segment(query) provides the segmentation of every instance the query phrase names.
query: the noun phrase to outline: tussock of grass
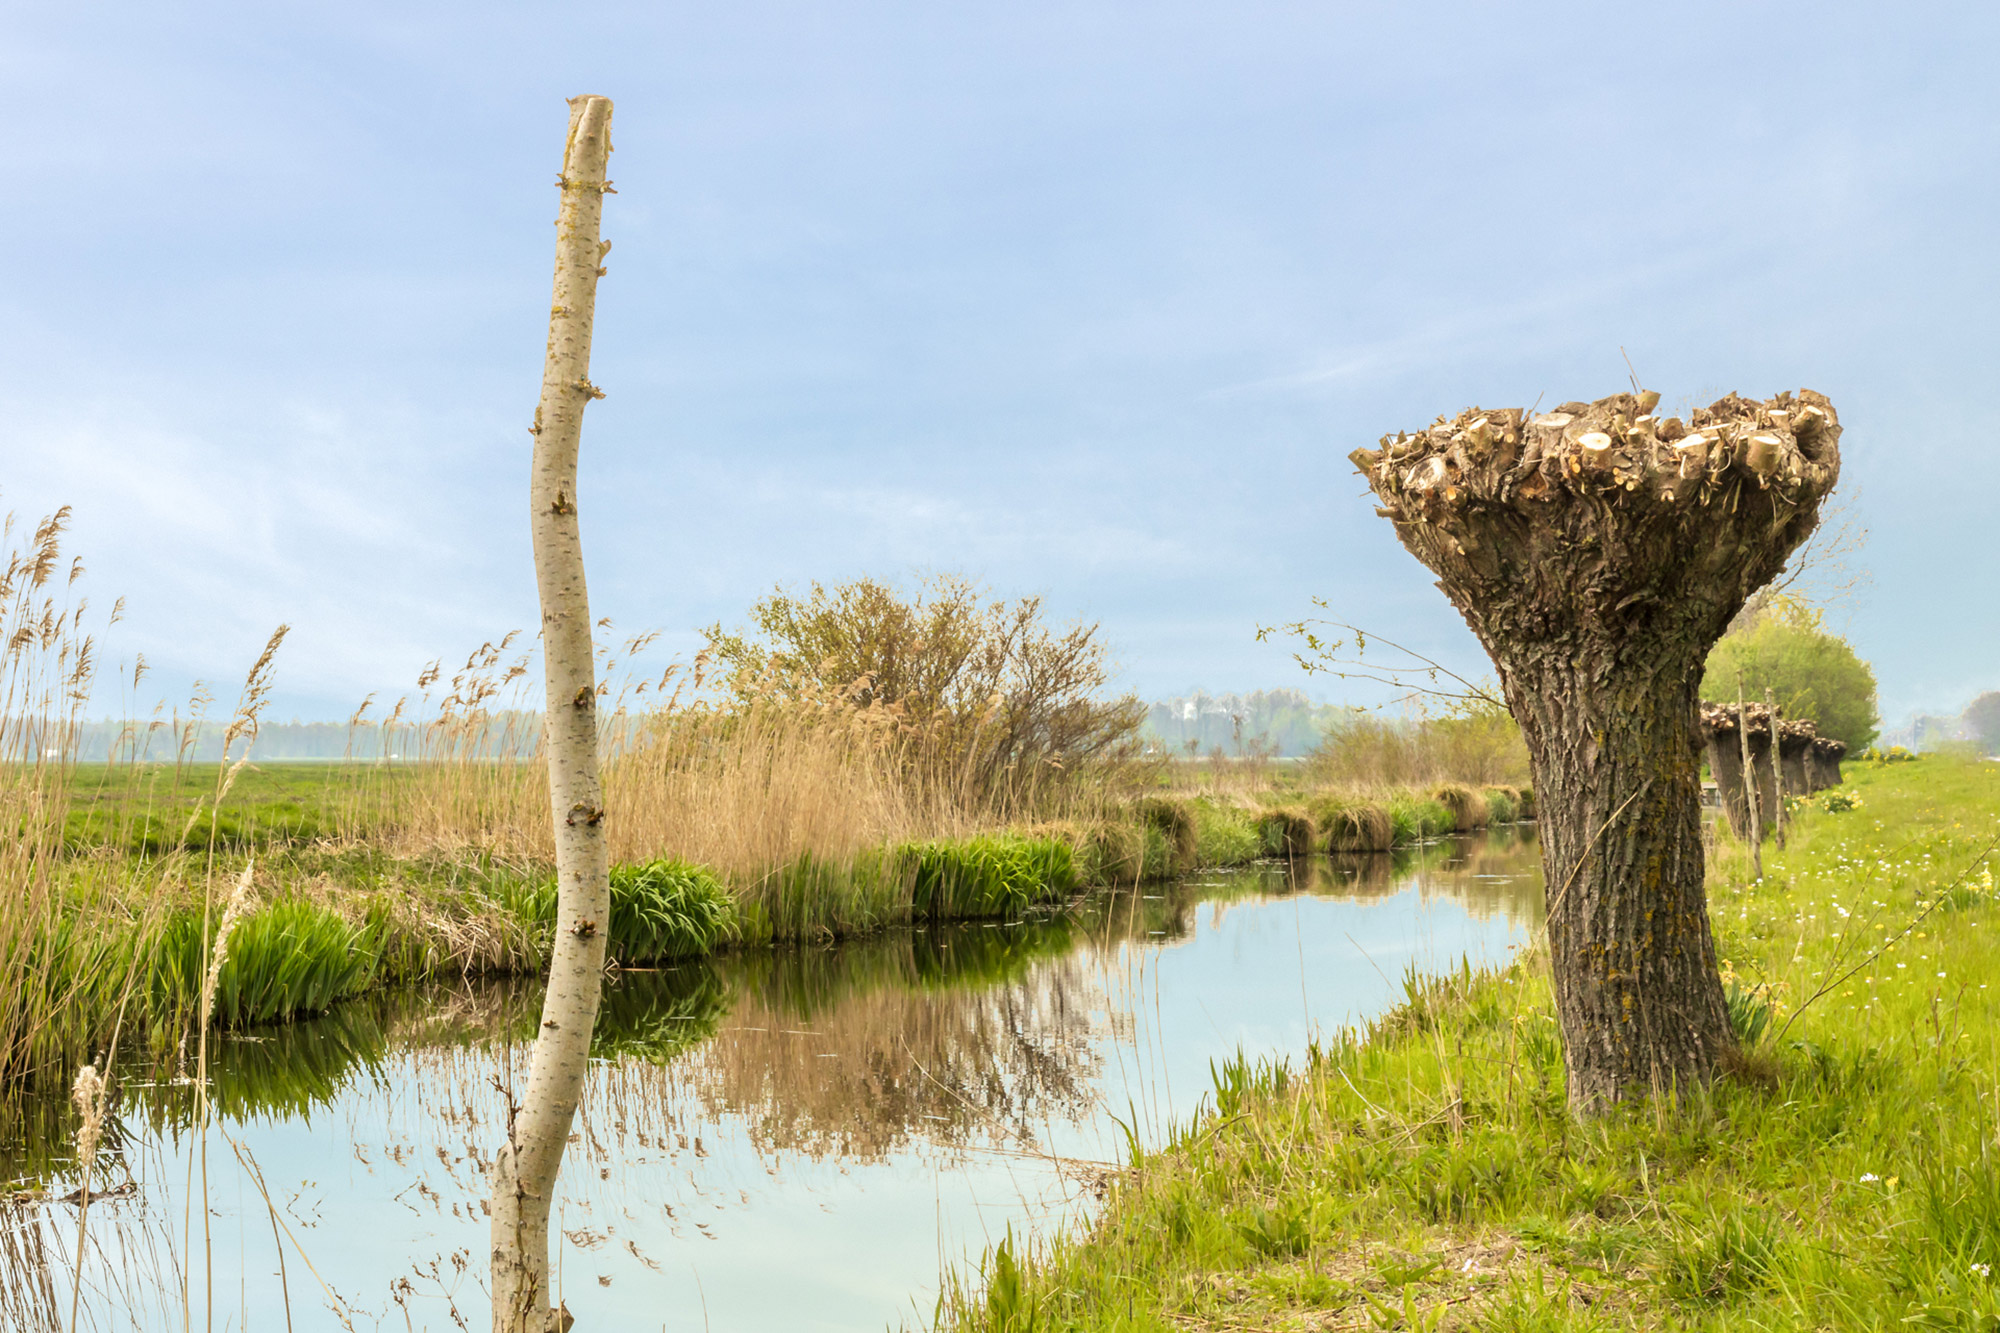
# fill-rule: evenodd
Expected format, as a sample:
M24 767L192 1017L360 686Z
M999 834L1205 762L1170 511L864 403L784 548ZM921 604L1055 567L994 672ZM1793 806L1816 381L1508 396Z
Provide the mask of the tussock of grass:
M1435 800L1400 792L1389 799L1387 807L1392 826L1392 842L1398 846L1442 837L1456 830L1457 819L1449 809Z
M1488 822L1494 824L1514 823L1519 817L1520 796L1514 788L1500 786L1487 786L1481 794L1487 806Z
M1313 805L1313 810L1327 838L1327 850L1334 852L1387 852L1396 844L1397 826L1388 808L1374 801L1347 798L1323 797Z
M1080 886L1070 844L1056 838L1034 839L1016 836L996 836L904 846L898 854L910 868L914 914L934 920L1018 916L1034 903L1061 900Z
M1255 860L1266 854L1265 840L1259 817L1255 812L1234 805L1222 804L1207 800L1197 800L1190 805L1196 830L1195 851L1192 866L1213 867L1242 865Z
M621 964L634 965L706 955L731 936L738 919L734 901L718 877L700 867L673 860L658 860L637 865L614 867L610 873L611 916L607 943L610 958ZM557 928L557 885L551 879L536 886L518 906L523 915L545 933Z
M1749 882L1740 850L1724 841L1711 869L1712 908L1744 1052L1714 1084L1657 1100L1639 1098L1589 1122L1570 1117L1544 957L1534 952L1497 971L1409 979L1405 1002L1361 1034L1312 1047L1301 1065L1236 1060L1215 1070L1213 1106L1159 1151L1138 1154L1088 1231L989 1257L983 1278L948 1288L938 1319L942 1328L1103 1330L1363 1328L1454 1329L1991 1329L2000 1325L2000 1156L1992 1110L2000 1098L2000 915L1991 867L1969 869L2000 833L2000 768L1943 761L1862 771L1863 808L1802 815L1786 853L1767 852L1765 880Z
M1195 866L1200 857L1199 830L1192 802L1168 796L1148 796L1134 803L1132 813L1143 826L1160 834L1165 843L1170 867L1164 874L1180 873ZM1149 864L1149 878L1154 876Z
M1431 800L1449 812L1454 832L1469 832L1486 826L1490 819L1489 803L1481 794L1470 787L1455 783L1443 783L1431 792Z
M1029 837L1058 837L1069 844L1079 883L1087 885L1132 885L1144 878L1147 846L1144 828L1135 823L1117 818L1038 825L1023 831Z
M1294 858L1303 857L1321 849L1318 827L1312 814L1302 807L1290 806L1268 812L1262 817L1263 845L1270 854Z

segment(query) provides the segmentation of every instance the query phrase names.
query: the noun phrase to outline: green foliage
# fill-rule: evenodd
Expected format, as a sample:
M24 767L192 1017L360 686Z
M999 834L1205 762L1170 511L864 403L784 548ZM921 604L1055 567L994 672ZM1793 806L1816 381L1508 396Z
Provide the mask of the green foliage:
M1195 829L1194 864L1205 866L1234 866L1248 863L1265 854L1264 836L1257 820L1251 813L1237 808L1202 800L1193 803L1191 814Z
M1399 793L1388 801L1387 806L1393 829L1393 841L1398 846L1442 837L1454 831L1458 821L1452 811L1436 800L1417 797L1406 793Z
M819 702L839 697L886 710L912 737L910 757L994 795L1071 782L1133 757L1146 708L1133 696L1105 699L1111 668L1095 624L1048 625L1040 598L990 599L982 588L963 577L938 574L907 590L867 577L832 586L814 582L803 595L778 588L754 604L747 628L726 632L719 623L705 630L709 651L726 674L726 685L738 699Z
M1710 652L1700 690L1703 700L1731 704L1738 698L1738 671L1746 698L1761 702L1766 688L1773 689L1786 717L1812 719L1820 734L1843 741L1854 754L1870 744L1878 733L1876 682L1871 668L1844 638L1824 630L1821 613L1798 599L1780 596L1748 626L1724 636Z
M1977 696L1963 711L1961 718L1963 725L1986 754L2000 754L2000 691L1988 691Z
M372 929L353 925L336 911L298 899L264 903L238 921L229 940L217 987L213 1016L220 1026L237 1027L323 1013L339 1001L360 993L372 982L379 950ZM206 931L199 911L174 913L161 933L149 979L155 1013L189 1015L197 1012L210 957L209 942L220 922L211 918Z
M707 954L731 936L736 923L735 905L726 887L708 870L681 861L659 860L613 868L610 873L611 915L607 952L620 963L635 965ZM545 931L555 929L559 890L554 881L544 881L525 892L517 906L522 915Z
M1018 916L1034 903L1064 899L1080 886L1072 850L1067 841L1003 835L907 845L898 851L912 873L914 914L932 919Z
M1769 997L1761 987L1744 987L1733 977L1725 981L1725 1000L1732 1030L1739 1043L1746 1047L1753 1046L1762 1039L1769 1026L1773 1011Z

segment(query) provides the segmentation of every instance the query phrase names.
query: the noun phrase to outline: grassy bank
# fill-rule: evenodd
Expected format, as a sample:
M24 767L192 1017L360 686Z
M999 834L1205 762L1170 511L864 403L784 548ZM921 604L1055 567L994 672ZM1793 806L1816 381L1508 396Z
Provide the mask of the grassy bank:
M213 1013L219 1025L242 1026L312 1014L376 987L421 979L539 972L556 925L552 869L526 834L493 814L533 808L524 789L541 778L530 764L498 772L422 763L252 765L226 772L183 765L81 765L60 774L62 820L34 869L52 896L19 1010L33 1022L16 1040L18 1070L67 1069L93 1056L114 1026L158 1046L176 1046L199 1001L228 886L249 865L252 886L219 974ZM611 955L625 966L698 956L720 948L843 938L916 922L1008 917L1061 904L1092 888L1153 881L1272 856L1392 849L1518 816L1526 800L1517 789L1443 786L1364 797L1291 787L1219 796L1174 793L1094 800L1070 817L1013 823L942 818L932 836L866 843L820 836L832 815L818 808L778 838L753 828L733 847L667 819L644 841L627 835L624 853L647 852L614 870ZM925 827L907 813L863 826L878 835ZM710 864L670 854L688 845L721 851ZM803 764L791 776L825 789L829 773ZM804 801L796 791L768 821L797 816ZM766 743L765 756L802 743ZM760 863L754 850L788 859Z
M2000 1326L2000 975L1992 867L1979 861L2000 831L2000 766L1928 758L1919 763L1851 770L1851 808L1802 810L1787 852L1766 851L1767 878L1750 883L1741 849L1725 846L1711 864L1712 909L1744 1053L1737 1071L1680 1102L1635 1104L1589 1124L1568 1116L1545 966L1531 954L1504 971L1408 980L1406 1002L1356 1038L1329 1037L1296 1066L1239 1063L1217 1071L1212 1106L1160 1151L1137 1153L1091 1229L1031 1250L1008 1241L939 1305L940 1325L971 1330L1334 1329L1993 1329Z

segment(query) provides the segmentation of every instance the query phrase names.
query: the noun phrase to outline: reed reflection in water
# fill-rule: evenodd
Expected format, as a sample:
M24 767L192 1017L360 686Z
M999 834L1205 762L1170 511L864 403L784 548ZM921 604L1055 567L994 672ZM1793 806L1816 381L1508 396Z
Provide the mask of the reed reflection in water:
M1237 1051L1298 1057L1310 1036L1370 1016L1398 998L1405 968L1501 959L1539 917L1541 884L1534 841L1506 832L1395 857L1310 858L1096 897L1067 912L1023 923L904 932L817 949L751 951L688 967L620 974L608 994L561 1203L563 1296L581 1321L607 1327L703 1327L738 1329L855 1328L924 1321L940 1270L1014 1229L1046 1227L1089 1206L1091 1182L1125 1156L1125 1124L1149 1141L1193 1113L1208 1088L1208 1065ZM523 1073L539 1004L535 985L487 984L374 997L322 1020L227 1039L215 1061L209 1163L212 1248L182 1240L194 1097L172 1068L129 1077L102 1187L129 1171L137 1192L92 1204L85 1327L179 1328L181 1273L192 1273L197 1324L206 1269L213 1266L217 1326L275 1328L284 1317L271 1213L292 1234L355 1327L451 1327L484 1319L485 1160L506 1116L494 1077ZM64 1327L74 1266L74 1208L18 1203L0 1240L8 1326ZM9 1173L66 1193L67 1118L51 1110L12 1146ZM298 1328L339 1326L295 1249L285 1278ZM220 1136L225 1131L259 1162L274 1199L270 1211Z

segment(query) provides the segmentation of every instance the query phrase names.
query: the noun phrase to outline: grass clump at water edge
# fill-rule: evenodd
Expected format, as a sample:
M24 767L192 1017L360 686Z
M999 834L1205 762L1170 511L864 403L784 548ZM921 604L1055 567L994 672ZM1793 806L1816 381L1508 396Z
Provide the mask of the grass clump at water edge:
M612 868L610 875L611 917L607 942L610 956L625 966L706 955L733 935L737 920L735 901L718 878L701 867L674 860L663 859ZM546 880L522 893L517 911L545 932L557 928L558 885Z

